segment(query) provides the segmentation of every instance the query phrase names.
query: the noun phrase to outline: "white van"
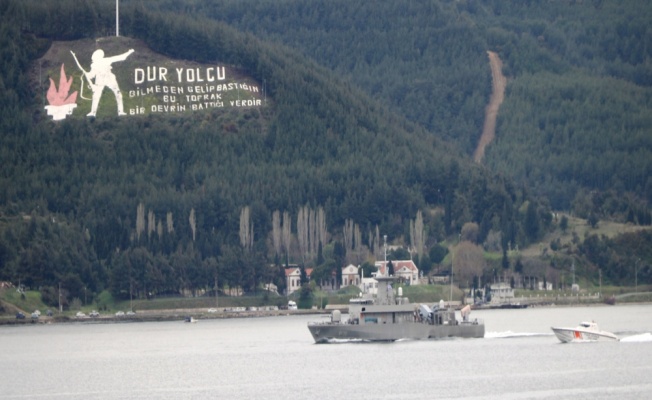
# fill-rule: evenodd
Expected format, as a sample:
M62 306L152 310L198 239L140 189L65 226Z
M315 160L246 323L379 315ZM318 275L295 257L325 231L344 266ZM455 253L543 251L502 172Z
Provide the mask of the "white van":
M291 300L288 303L288 310L297 310L297 303Z

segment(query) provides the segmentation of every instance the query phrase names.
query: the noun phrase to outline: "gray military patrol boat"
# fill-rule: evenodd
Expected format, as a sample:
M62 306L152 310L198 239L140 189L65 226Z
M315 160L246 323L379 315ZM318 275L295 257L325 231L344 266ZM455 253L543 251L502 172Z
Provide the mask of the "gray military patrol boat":
M455 310L445 306L443 300L432 308L424 304L411 304L407 298L402 296L402 288L398 288L398 296L395 296L392 285L395 281L395 277L376 276L375 279L378 283L375 295L371 293L362 294L359 298L350 299L348 319L343 320L339 310L332 311L330 322L309 323L308 327L316 343L324 343L340 340L393 341L401 339L435 339L451 337L474 338L484 338L485 330L484 323L479 319L469 320L470 307L466 306L461 312L461 319L456 319Z

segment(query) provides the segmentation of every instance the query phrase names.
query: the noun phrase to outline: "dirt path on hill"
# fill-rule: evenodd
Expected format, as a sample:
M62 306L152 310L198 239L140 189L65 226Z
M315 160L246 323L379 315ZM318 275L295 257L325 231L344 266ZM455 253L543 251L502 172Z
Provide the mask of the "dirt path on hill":
M482 134L479 142L474 154L474 158L475 162L480 163L484 155L486 146L493 140L495 136L496 122L498 110L504 99L504 95L506 84L506 79L502 73L502 62L495 52L487 51L492 73L492 92L489 103L486 107L485 112L485 120Z

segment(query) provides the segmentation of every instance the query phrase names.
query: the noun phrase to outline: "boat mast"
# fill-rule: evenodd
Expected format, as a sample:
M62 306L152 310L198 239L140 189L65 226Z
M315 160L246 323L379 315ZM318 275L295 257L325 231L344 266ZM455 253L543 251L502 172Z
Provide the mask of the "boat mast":
M388 275L389 277L389 273L387 265L387 235L384 235L384 264L387 277Z

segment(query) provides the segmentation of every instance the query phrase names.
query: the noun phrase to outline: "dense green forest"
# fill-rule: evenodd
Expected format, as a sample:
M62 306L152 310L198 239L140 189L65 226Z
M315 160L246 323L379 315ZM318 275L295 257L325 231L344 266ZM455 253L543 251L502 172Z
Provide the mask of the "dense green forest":
M592 213L635 223L650 224L649 204L652 200L652 51L652 4L640 0L550 1L402 1L381 3L338 0L326 2L262 0L192 1L180 2L165 0L157 4L163 9L208 16L255 34L296 48L364 90L371 96L437 136L455 143L467 154L472 155L482 131L485 106L489 97L491 80L486 51L495 51L502 58L504 73L509 79L505 101L499 113L496 140L488 147L483 165L530 188L533 193L547 199L553 209L572 211L585 217ZM609 201L590 206L586 198L597 192Z
M118 297L188 293L201 294L217 289L240 288L251 293L270 281L284 289L283 264L315 267L316 276L327 277L346 263L362 264L380 256L384 234L390 243L410 246L422 271L441 269L441 249L476 227L465 239L493 246L504 254L503 268L511 268L505 249L536 243L559 222L552 219L550 198L534 196L529 186L475 164L466 154L476 139L491 84L483 41L468 31L468 41L451 32L451 41L466 42L458 51L477 57L471 68L439 64L440 75L454 75L459 90L442 82L412 82L420 90L409 90L403 79L388 75L380 79L363 68L367 82L313 56L311 60L288 44L232 22L215 21L219 8L211 13L199 7L218 7L213 2L184 3L184 10L166 10L166 3L121 2L121 34L143 41L154 51L175 59L225 63L241 69L265 86L269 102L263 108L123 118L71 119L53 123L41 107L46 78L37 74L36 64L53 42L112 36L115 25L114 1L0 1L0 160L0 279L40 289L46 300L54 301L54 288L61 284L70 301L88 290L95 295L106 289ZM342 61L391 71L400 60L428 63L428 58L394 52L402 37L384 51L347 48L351 56L334 56ZM259 7L278 5L277 14L260 11L259 25L271 20L295 26L284 2L259 2ZM450 24L449 3L433 2L431 12L442 25ZM427 103L441 105L422 121L416 116ZM329 13L326 4L314 4L315 19ZM377 79L396 83L394 89L371 83ZM361 19L356 25L362 33L371 25ZM419 50L423 54L439 46L427 43ZM414 114L401 112L403 105L412 103ZM631 201L646 201L633 191ZM623 265L616 260L610 264L615 271ZM650 279L649 267L638 279ZM361 18L368 5L359 2ZM599 249L613 245L599 241ZM595 205L595 196L584 201Z

